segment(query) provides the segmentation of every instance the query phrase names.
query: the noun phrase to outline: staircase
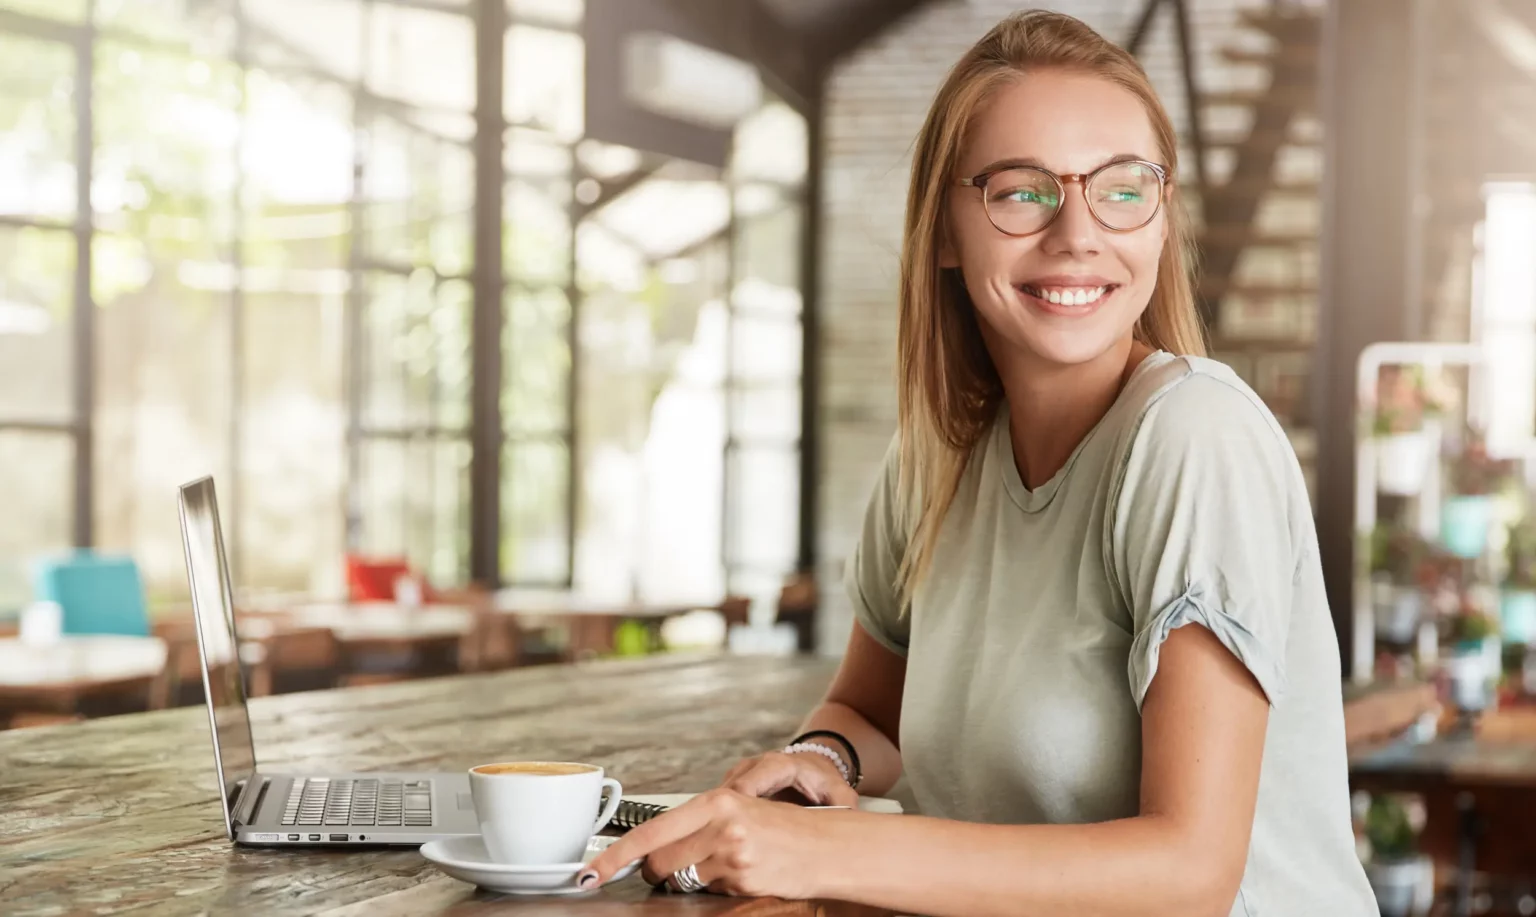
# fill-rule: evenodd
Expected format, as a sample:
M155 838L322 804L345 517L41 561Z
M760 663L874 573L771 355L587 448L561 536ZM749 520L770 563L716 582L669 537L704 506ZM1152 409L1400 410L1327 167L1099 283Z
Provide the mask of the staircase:
M1279 4L1238 11L1237 41L1217 52L1231 80L1207 79L1214 87L1201 94L1207 178L1201 233L1201 305L1211 329L1211 355L1233 366L1255 389L1287 429L1310 483L1316 446L1309 415L1308 381L1318 306L1318 259L1321 222L1322 127L1317 115L1321 21L1316 8ZM1263 86L1231 90L1230 85Z

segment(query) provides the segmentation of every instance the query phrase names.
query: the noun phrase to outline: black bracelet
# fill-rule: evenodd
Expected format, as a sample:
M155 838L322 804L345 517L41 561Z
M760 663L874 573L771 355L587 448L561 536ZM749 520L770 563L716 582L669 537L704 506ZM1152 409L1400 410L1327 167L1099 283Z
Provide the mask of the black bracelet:
M823 729L808 731L794 738L789 744L793 745L814 738L822 737L832 739L842 745L847 752L852 772L852 776L849 782L852 788L857 789L862 779L862 774L860 762L857 752L850 740L838 732Z

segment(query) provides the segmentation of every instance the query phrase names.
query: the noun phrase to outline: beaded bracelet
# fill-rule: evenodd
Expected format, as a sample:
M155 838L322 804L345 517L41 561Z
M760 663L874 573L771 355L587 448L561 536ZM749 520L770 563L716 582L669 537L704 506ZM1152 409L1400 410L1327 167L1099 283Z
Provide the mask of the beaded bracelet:
M862 781L862 769L857 750L853 746L852 742L840 733L830 730L818 729L803 733L790 740L790 744L798 744L806 742L813 738L827 738L832 740L843 747L847 751L846 762L851 772L850 784L854 789L858 788Z
M809 752L827 757L837 768L844 781L852 785L852 778L847 765L842 761L842 756L832 749L824 745L813 743L796 743L787 746L780 751L785 754L792 754Z

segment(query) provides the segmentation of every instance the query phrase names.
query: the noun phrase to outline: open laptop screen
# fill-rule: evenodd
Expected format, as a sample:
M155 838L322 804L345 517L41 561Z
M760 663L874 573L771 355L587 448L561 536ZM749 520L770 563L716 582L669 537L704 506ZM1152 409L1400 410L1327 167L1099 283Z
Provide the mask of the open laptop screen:
M218 513L213 479L203 478L180 487L180 508L182 532L197 631L216 762L224 803L227 828L234 837L234 807L244 783L254 774L256 763L238 650L229 570Z

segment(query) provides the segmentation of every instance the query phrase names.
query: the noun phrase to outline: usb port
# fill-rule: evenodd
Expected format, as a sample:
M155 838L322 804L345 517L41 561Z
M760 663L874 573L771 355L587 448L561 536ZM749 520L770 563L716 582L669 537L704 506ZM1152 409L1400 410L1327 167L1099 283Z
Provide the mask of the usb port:
M289 834L286 838L290 841L297 841L301 840L301 834Z
M328 839L332 842L344 842L348 840L348 834L330 834Z
M307 839L312 842L318 842L322 840L322 836L319 834L310 834Z

